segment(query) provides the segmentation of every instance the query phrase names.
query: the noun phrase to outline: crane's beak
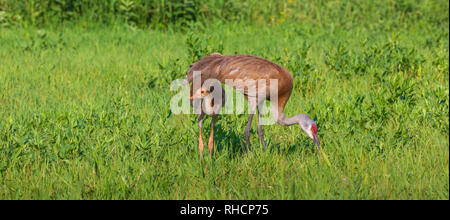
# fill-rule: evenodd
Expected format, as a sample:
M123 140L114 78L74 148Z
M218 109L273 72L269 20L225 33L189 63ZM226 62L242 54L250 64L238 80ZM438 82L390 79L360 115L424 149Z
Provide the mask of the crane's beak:
M194 95L189 98L190 100L199 99L204 97L207 95L198 94L196 94Z
M201 97L198 95L194 95L192 96L188 99L193 100Z
M316 134L314 137L313 135L313 141L316 146L319 152L321 150L320 146L320 142Z

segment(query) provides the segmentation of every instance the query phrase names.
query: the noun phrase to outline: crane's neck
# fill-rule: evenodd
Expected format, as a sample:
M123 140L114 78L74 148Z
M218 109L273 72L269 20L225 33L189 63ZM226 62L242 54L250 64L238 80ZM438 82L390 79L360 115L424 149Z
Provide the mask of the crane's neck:
M278 114L277 123L278 123L283 126L288 126L296 124L299 124L300 120L300 115L302 114L296 115L292 117L287 118L282 110Z
M210 114L218 114L220 110L222 105L221 100L214 101L214 105L213 102L213 100L211 96L212 95L207 95L209 96L204 97L204 102L206 109L206 111Z

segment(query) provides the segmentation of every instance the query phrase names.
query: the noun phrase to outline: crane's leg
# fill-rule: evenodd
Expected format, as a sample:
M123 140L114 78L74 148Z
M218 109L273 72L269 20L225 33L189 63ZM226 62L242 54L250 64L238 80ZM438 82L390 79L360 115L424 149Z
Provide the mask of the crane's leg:
M247 151L251 150L250 149L250 132L252 120L253 117L256 109L256 102L252 100L248 100L250 105L249 104L250 111L249 118L245 131L245 140L246 138Z
M261 115L260 110L262 107L263 106L259 106L258 109L258 115L257 113L258 119L258 129L257 131L264 148L265 151L266 147L266 143L264 139L264 133L262 127L262 125L260 123L261 119Z
M198 118L199 122L199 150L200 160L202 160L202 154L204 147L204 145L202 137L202 126L204 115L205 114L201 113Z
M250 132L252 119L254 114L252 112L249 117L249 118L245 131L245 135L247 150L248 152L250 149L250 139L249 141L250 136Z
M214 115L212 116L211 131L208 144L209 152L211 157L212 157L214 145L214 130L215 124L217 120L217 115Z

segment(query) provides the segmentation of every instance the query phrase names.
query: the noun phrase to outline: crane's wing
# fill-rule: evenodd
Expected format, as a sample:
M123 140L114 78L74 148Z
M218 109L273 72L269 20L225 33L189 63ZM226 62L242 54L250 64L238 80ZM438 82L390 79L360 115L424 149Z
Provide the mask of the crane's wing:
M201 74L202 78L206 79L212 77L212 75L216 73L218 67L221 60L224 56L219 53L213 53L203 58L192 64L191 64L189 69L186 73L186 78L185 76L184 84L186 85L192 82L195 74Z

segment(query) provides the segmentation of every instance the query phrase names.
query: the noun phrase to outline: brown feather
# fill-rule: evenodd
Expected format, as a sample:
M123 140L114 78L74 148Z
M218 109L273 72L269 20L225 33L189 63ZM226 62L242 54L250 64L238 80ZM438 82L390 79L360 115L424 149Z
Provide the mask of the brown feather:
M253 80L266 79L266 100L270 100L270 79L278 79L278 109L282 111L291 94L293 86L293 79L291 74L286 69L281 66L263 58L251 55L240 54L225 56L218 53L214 53L203 58L192 64L190 69L186 72L186 79L189 83L193 81L193 71L201 71L201 83L208 79L216 79L223 83L228 79L233 80ZM246 97L248 96L248 88L244 88L243 92ZM258 85L256 84L256 92L258 92ZM235 85L233 87L235 88L239 85Z

